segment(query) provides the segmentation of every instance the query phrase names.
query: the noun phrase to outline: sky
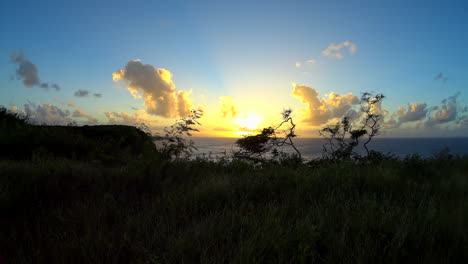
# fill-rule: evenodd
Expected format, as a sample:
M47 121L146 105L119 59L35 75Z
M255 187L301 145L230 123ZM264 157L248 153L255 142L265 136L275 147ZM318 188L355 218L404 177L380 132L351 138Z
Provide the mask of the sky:
M359 100L363 92L383 93L386 97L376 110L382 117L383 137L453 137L468 136L468 34L467 1L116 1L2 1L0 12L0 105L28 116L37 123L66 124L73 122L80 125L113 124L135 125L145 123L156 133L196 108L204 111L199 136L237 137L279 123L283 109L292 108L298 136L315 138L319 129L359 110Z

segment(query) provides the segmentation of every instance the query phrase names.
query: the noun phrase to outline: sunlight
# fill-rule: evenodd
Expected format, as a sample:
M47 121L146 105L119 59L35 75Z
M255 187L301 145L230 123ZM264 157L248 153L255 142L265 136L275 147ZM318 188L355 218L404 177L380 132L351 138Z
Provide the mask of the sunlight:
M243 130L248 129L248 130L252 130L257 129L260 122L261 122L261 118L256 115L252 114L247 114L242 117L237 118L235 121L241 128L239 129Z

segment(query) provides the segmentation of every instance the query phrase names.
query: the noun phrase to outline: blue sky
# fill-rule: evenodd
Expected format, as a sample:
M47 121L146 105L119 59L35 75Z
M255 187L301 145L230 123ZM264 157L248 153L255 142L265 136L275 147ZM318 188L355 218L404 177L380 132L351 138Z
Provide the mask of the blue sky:
M427 136L444 134L448 128L451 134L459 136L466 132L463 108L468 105L468 53L465 48L468 38L466 33L468 2L464 1L95 1L10 1L1 3L0 14L0 105L21 107L25 104L53 104L66 109L59 101L73 101L74 107L70 112L79 107L102 123L109 122L103 112L124 112L134 115L134 109L146 110L145 116L162 125L173 120L150 112L142 99L134 99L126 88L129 80L113 81L112 73L124 68L130 60L140 59L142 63L169 70L177 90L189 91L192 106L203 105L207 113L207 122L219 124L223 127L236 125L236 121L223 119L219 117L220 97L229 96L240 114L260 116L265 124L284 107L293 107L300 120L313 112L292 94L292 83L304 85L318 92L321 98L330 92L358 95L365 91L381 92L387 96L383 107L389 111L388 118L401 106L406 107L408 103L427 103L427 108L441 105L441 101L459 92L456 117L424 131ZM40 80L60 84L61 91L24 86L21 80L12 79L19 65L10 62L11 53L22 49L28 60L37 66ZM339 51L344 55L341 59L324 56L323 52L331 43L340 44L347 40L358 48L353 54L345 47ZM391 130L396 135L420 129L421 125L414 122ZM102 98L73 96L79 89L102 94ZM304 124L303 133L308 134L317 124ZM427 111L425 118L429 118L435 110ZM440 73L444 74L442 79L433 79Z

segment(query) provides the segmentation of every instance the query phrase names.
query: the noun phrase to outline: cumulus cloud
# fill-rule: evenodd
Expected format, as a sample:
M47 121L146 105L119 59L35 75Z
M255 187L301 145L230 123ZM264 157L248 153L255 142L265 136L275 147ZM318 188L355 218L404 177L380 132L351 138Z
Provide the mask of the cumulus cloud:
M90 125L99 123L97 119L91 115L86 113L81 109L76 109L73 113L69 110L65 110L55 105L51 104L46 104L38 105L34 103L30 102L24 105L24 109L20 109L15 106L9 109L15 112L27 116L30 121L35 124L58 125L67 125L76 122L74 118L78 118L78 123ZM74 106L72 103L62 101L54 97L54 100L62 104L66 104ZM83 117L87 121L80 121Z
M192 107L191 101L189 98L190 92L180 91L176 91L176 87L173 81L171 72L165 69L160 68L156 68L151 65L142 63L141 60L132 60L127 63L124 68L113 73L113 81L123 80L129 84L127 88L134 98L143 98L147 113L168 118L180 116L181 117L188 115Z
M404 107L399 107L397 113L399 118L398 119L399 124L406 123L404 122L409 122L420 121L426 118L429 109L428 108L426 103L409 103L408 105L408 109L402 108Z
M88 121L88 123L96 124L99 121L96 118L91 115L86 113L81 109L76 109L73 113L73 115L72 116L76 118L86 118Z
M157 121L150 118L149 114L143 109L141 109L132 114L125 112L106 112L104 113L107 119L109 124L131 125L133 126L136 125L143 123L150 126L150 125L154 125Z
M434 79L434 80L438 81L440 80L444 82L448 81L448 77L447 77L441 72L435 76Z
M38 67L26 58L25 53L21 50L17 53L13 51L10 57L11 62L18 65L18 67L16 71L16 75L18 80L22 80L25 87L30 87L37 86L44 89L48 89L50 84L46 82L41 82L39 76L38 71ZM53 84L50 85L50 87L56 90L60 90L60 86L54 83Z
M342 95L332 92L325 97L321 98L319 97L319 93L313 88L304 85L300 85L293 83L293 90L292 95L300 100L304 104L308 106L304 110L304 114L306 117L303 121L313 126L325 124L334 119L341 118L345 115L357 115L356 111L352 109L354 106L359 104L359 98L350 93Z
M225 118L226 117L230 117L235 118L239 113L239 111L237 110L231 97L225 96L219 98L221 101L221 108L220 113L221 111L221 117Z
M89 91L80 89L73 94L77 97L87 97L90 93Z
M457 99L460 94L461 93L456 93L456 94L445 99L441 101L441 106L437 107L435 107L425 124L428 126L434 126L434 125L446 123L455 120L457 116L458 106Z
M51 104L47 104L37 105L33 103L29 103L24 105L24 112L28 117L32 121L39 124L62 125L67 124L73 121L70 116L70 110L63 110L56 106Z
M347 48L350 55L352 55L356 53L357 49L357 45L351 42L347 41L337 44L331 43L326 49L322 51L322 55L326 56L331 58L340 59L344 58L343 49Z

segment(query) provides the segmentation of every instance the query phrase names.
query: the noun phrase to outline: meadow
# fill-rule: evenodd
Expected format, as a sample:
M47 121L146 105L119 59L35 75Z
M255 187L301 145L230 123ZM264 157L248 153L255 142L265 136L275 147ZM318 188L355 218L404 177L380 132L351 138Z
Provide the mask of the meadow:
M137 128L120 126L74 127L33 126L4 114L1 119L0 202L0 256L5 263L403 263L463 263L468 261L468 206L468 158L445 153L429 158L414 155L401 159L384 156L366 162L321 160L305 164L296 162L268 163L259 166L252 162L235 158L218 160L169 158L155 149L150 136Z

